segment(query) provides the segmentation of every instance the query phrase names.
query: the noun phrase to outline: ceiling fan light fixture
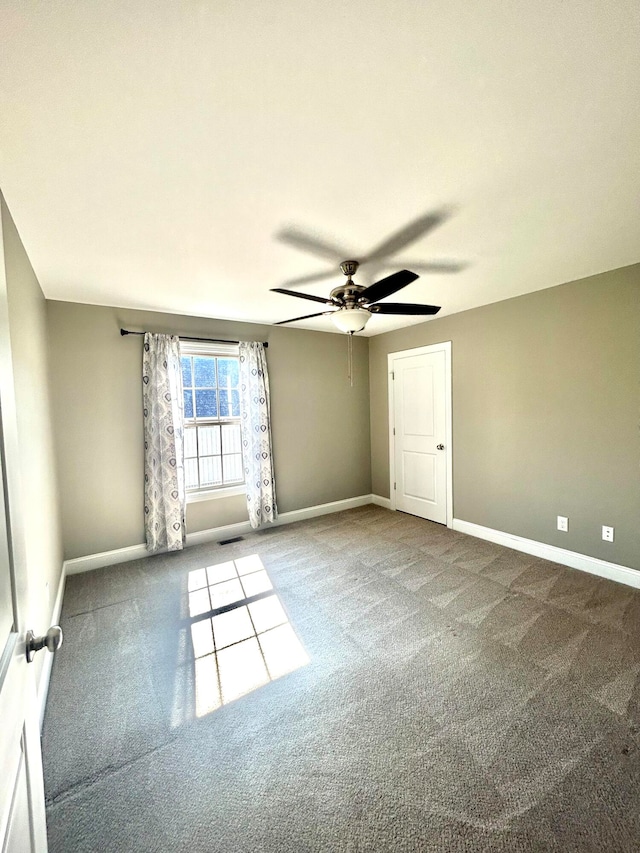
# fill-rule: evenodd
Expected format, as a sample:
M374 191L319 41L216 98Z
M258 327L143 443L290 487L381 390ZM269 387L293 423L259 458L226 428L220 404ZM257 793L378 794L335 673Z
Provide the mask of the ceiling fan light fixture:
M352 308L344 308L331 314L332 321L339 330L346 333L353 333L363 330L371 316L371 312L363 308L357 307Z

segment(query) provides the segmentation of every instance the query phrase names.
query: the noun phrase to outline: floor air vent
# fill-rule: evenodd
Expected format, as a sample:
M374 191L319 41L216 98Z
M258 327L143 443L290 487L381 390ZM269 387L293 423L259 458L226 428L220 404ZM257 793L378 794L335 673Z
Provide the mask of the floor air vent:
M225 545L245 540L243 536L238 536L236 537L235 537L224 540L219 541L218 545Z

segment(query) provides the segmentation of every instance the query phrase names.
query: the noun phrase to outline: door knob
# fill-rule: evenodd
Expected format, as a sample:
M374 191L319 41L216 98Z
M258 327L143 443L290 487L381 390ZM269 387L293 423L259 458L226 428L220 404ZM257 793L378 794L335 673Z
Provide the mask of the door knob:
M442 450L444 449L444 445L442 444L438 444L437 447L438 450Z
M27 631L26 636L26 646L25 650L28 663L32 662L34 657L35 653L45 647L53 653L62 646L63 638L63 634L61 629L58 625L50 627L45 636L36 637L32 630Z

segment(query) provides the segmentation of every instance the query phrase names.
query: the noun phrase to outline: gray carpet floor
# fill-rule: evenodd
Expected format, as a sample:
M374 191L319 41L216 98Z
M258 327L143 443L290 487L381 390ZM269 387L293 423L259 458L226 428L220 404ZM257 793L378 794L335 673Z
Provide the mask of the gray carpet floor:
M63 610L64 645L55 659L43 736L50 853L145 853L360 851L634 851L640 850L640 593L630 588L469 537L407 515L369 506L249 535L236 544L207 544L68 578Z

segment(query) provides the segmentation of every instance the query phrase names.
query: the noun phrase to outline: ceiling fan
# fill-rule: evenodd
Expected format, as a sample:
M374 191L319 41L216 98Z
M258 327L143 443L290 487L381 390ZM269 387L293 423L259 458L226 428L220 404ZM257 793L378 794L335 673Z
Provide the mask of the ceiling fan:
M325 315L329 315L338 329L350 335L363 329L373 314L400 315L434 315L440 310L439 306L405 303L382 303L378 301L393 294L419 278L417 274L408 270L401 270L367 287L356 284L352 279L360 265L357 260L346 260L339 265L347 281L332 290L328 298L321 297L280 288L272 288L271 291L324 304L329 310L281 321L274 325L281 325Z

